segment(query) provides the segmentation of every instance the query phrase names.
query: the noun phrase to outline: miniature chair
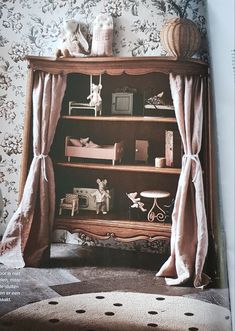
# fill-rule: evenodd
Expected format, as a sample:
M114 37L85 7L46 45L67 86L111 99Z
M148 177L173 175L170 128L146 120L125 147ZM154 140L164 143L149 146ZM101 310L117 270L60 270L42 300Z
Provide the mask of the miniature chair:
M77 214L79 210L79 201L78 196L77 194L73 194L69 193L70 194L66 194L65 198L62 198L60 202L59 216L60 214L61 216L63 208L64 209L71 210L71 216L74 216L75 211Z

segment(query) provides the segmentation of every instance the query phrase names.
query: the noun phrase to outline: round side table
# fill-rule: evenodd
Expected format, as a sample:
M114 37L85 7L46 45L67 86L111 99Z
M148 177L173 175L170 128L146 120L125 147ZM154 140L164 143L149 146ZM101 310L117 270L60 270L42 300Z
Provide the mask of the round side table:
M157 199L169 197L170 195L170 193L166 191L154 190L150 190L148 191L144 191L139 194L142 196L142 197L154 199L153 204L150 210L149 210L147 218L148 218L148 221L153 222L155 219L160 222L164 222L166 217L166 213L165 212L158 204L158 203ZM156 213L154 212L154 208L157 207L159 211Z

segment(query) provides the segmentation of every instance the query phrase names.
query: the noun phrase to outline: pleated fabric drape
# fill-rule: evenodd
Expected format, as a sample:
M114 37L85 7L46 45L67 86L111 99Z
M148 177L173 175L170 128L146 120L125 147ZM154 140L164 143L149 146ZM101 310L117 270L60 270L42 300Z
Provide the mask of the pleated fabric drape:
M62 102L66 86L66 75L62 74L52 74L39 71L34 72L33 95L32 94L33 107L33 156L23 193L22 199L18 208L9 222L0 245L0 262L11 268L20 268L24 266L38 266L44 259L48 255L53 225L55 206L55 186L53 166L49 153L52 144L60 114Z
M205 210L203 180L201 164L199 158L199 153L201 148L202 136L204 93L205 78L198 76L185 76L170 74L170 85L178 126L182 140L184 153L182 161L182 169L178 185L172 219L171 255L158 272L156 276L165 276L167 285L180 285L192 279L195 287L204 287L210 280L208 276L203 273L203 269L208 247L208 240L207 219Z

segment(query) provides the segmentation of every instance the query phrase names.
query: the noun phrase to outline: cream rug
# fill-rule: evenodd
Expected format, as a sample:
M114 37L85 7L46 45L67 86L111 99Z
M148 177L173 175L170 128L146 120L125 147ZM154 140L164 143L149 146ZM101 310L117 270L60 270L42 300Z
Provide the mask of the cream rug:
M66 331L137 331L148 331L153 330L160 331L230 331L230 313L228 309L212 304L193 299L183 297L158 295L126 292L103 292L99 293L82 294L64 297L58 297L27 305L3 316L0 320L0 330L19 331L45 331L49 330Z

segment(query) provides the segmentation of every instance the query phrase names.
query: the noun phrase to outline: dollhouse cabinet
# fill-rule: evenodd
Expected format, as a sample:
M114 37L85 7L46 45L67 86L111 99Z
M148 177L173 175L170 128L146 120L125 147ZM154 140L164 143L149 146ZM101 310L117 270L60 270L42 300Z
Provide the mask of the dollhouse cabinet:
M142 219L130 219L129 211L130 201L125 193L155 190L161 190L169 192L170 196L160 201L161 206L169 205L175 197L180 173L180 164L158 168L154 164L155 157L165 157L166 132L177 132L178 128L175 116L167 111L147 116L143 113L146 93L153 90L155 94L163 91L169 103L172 103L169 81L169 74L198 75L207 76L207 65L196 60L186 61L179 61L173 58L161 57L138 57L74 58L54 60L53 58L31 56L27 58L29 66L27 100L25 120L23 159L20 184L20 196L22 194L29 166L32 159L32 87L34 76L34 72L38 70L55 74L63 72L67 75L67 85L62 105L61 114L50 153L54 167L56 187L56 210L54 224L54 228L66 230L72 233L82 233L98 239L107 239L111 237L119 241L128 242L141 239L152 241L160 239L169 239L171 235L170 217L166 222L148 221L147 216L143 215ZM106 215L101 214L97 215L93 210L81 210L72 217L71 213L59 215L59 207L60 199L68 193L73 193L74 188L86 188L87 192L83 198L90 200L89 190L96 188L96 178L107 179L109 188L113 192L112 207ZM113 145L120 142L124 143L123 157L114 164L109 160L105 160L98 157L92 159L84 157L80 158L72 157L69 162L65 154L65 145L66 137L88 137L98 145ZM204 112L203 140L200 158L202 164L208 221L210 230L211 211L210 184L210 121L207 103ZM89 78L91 74L98 84L99 75L102 75L102 116L97 116L84 112L74 110L69 115L69 105L70 101L85 102L89 92ZM133 114L112 114L112 94L121 92L124 87L136 91L133 95ZM148 156L143 159L136 157L136 144L146 149L143 153ZM178 159L181 160L180 149L180 140L176 140L174 148L179 152ZM153 202L143 198L146 208L150 209Z

